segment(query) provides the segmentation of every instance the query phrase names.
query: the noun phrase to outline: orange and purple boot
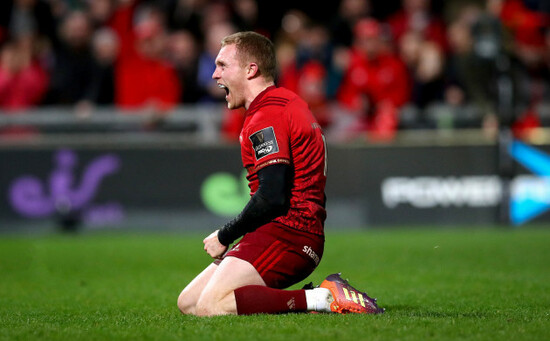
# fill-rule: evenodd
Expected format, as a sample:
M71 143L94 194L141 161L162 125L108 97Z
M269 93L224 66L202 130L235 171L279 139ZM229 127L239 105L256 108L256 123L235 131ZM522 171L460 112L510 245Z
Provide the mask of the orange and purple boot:
M331 293L334 299L330 306L331 311L342 314L353 313L374 314L383 313L385 309L377 307L376 299L370 298L367 294L356 289L349 284L348 281L341 278L339 273L328 276L319 287L328 289Z

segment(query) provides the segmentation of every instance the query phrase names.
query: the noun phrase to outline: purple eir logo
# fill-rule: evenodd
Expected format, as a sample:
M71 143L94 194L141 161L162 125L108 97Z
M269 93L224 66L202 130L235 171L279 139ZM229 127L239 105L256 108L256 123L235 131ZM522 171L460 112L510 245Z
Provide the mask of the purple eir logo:
M120 160L118 156L110 154L106 154L96 158L83 168L83 172L79 184L75 172L78 162L78 156L72 150L59 150L54 157L54 167L50 174L48 179L44 182L37 177L30 175L24 175L14 180L9 189L9 198L12 208L23 217L32 218L38 218L49 217L57 212L70 210L80 212L83 222L98 225L113 223L122 220L123 212L119 203L110 203L99 205L92 202L104 178L117 172L120 167Z

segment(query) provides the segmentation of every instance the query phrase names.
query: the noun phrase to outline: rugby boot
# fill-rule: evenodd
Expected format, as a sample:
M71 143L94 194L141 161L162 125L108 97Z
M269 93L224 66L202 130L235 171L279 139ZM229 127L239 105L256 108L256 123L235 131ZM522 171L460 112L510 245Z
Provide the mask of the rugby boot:
M341 278L339 273L328 276L319 287L329 289L334 299L330 306L331 311L343 314L352 313L375 314L384 312L384 308L379 308L376 303L376 299L371 298L367 294L356 289L349 284L348 281Z

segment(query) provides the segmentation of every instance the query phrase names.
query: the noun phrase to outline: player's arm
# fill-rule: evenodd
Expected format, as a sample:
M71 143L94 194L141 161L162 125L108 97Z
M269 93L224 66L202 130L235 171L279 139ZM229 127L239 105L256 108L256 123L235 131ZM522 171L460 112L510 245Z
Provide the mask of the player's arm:
M287 212L289 205L290 198L291 168L289 164L274 164L266 167L258 171L259 187L255 194L251 198L241 213L234 219L222 227L218 232L218 239L222 245L227 246L240 237L247 233L252 231Z

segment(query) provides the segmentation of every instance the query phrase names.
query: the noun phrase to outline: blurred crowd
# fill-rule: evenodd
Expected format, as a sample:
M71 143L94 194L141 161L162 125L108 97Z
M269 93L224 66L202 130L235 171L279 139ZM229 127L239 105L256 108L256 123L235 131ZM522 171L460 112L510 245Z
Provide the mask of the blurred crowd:
M472 103L480 110L484 128L510 123L518 131L542 125L536 108L542 103L550 101L550 2L546 0L450 0L436 6L428 0L401 0L396 9L382 15L373 11L373 0L340 0L328 19L322 20L300 8L286 8L272 26L260 18L270 16L257 0L3 0L0 4L0 109L2 114L19 114L32 107L51 105L73 105L78 115L89 115L96 106L115 106L125 113L149 111L165 115L178 105L223 102L225 93L216 87L211 78L221 38L240 30L254 30L267 36L275 42L279 66L278 85L287 87L302 96L332 139L347 140L365 132L373 138L388 139L399 129L432 128L443 121L428 120L424 114L431 105L444 104L450 113ZM226 111L223 128L226 138L238 137L243 111ZM403 114L410 107L415 108L414 119L404 119ZM502 117L503 108L513 107L509 116Z

